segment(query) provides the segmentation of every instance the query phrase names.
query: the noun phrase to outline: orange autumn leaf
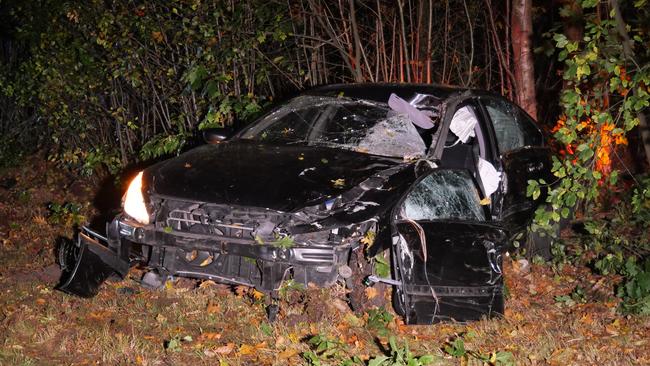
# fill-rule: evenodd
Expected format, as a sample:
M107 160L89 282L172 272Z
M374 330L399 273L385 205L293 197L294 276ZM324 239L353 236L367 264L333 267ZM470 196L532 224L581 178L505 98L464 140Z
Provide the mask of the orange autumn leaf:
M297 355L300 352L294 349L287 349L287 350L280 352L277 356L279 359L284 360L289 359Z
M202 334L201 334L199 338L203 340L217 340L221 338L222 337L221 333L211 332L206 332Z
M247 355L251 354L255 352L255 347L252 346L247 344L243 344L240 346L239 353L242 355Z
M210 314L214 314L219 313L221 312L221 308L219 304L211 303L209 303L206 309L206 311Z
M158 31L155 31L151 33L152 37L152 38L155 42L160 43L163 41L163 37L162 33Z
M377 289L373 287L368 287L364 290L366 298L370 300L376 297L377 297L378 293Z
M253 289L252 294L252 296L254 299L259 301L260 300L264 297L264 294L261 292L255 289Z
M245 296L248 292L249 288L247 286L239 285L235 287L235 292L237 295L237 296L241 297Z

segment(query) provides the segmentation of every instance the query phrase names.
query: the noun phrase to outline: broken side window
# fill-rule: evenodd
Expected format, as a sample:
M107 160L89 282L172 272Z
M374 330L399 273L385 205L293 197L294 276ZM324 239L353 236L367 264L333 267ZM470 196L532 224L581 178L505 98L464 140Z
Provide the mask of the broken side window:
M413 190L407 196L403 204L402 215L412 220L455 220L486 221L485 213L480 203L480 198L474 182L468 172L463 170L453 170L446 169L435 171L417 183Z
M540 132L529 117L523 112L515 106L505 101L493 99L484 100L487 111L493 124L497 139L497 142L500 152L503 153L525 146L533 146L542 144L542 136Z

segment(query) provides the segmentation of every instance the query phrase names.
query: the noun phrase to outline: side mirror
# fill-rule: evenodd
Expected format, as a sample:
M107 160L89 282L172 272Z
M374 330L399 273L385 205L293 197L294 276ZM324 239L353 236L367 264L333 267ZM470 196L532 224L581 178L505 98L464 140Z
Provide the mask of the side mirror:
M211 128L203 130L203 138L206 143L211 144L217 144L227 139L233 135L233 131L232 128Z

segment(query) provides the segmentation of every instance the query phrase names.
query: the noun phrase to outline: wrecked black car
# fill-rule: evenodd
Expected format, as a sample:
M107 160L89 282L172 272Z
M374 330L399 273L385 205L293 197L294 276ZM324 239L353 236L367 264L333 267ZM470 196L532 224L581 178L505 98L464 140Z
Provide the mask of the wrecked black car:
M123 200L123 212L107 225L106 236L84 229L72 253L62 260L65 271L59 289L72 294L92 298L106 278L115 274L124 277L132 266L139 265L149 270L143 282L161 285L170 275L252 286L274 298L284 280L325 287L341 282L358 292L360 286L349 279L358 269L358 259L388 253L391 275L382 277L371 271L364 272L365 284L384 283L393 287L393 305L409 324L425 324L445 320L467 321L504 313L502 258L513 237L525 230L537 205L526 194L527 180L550 177L550 156L542 134L527 114L503 98L483 92L426 85L358 84L328 86L309 91L279 106L232 136L208 132L207 144L145 169L132 180Z

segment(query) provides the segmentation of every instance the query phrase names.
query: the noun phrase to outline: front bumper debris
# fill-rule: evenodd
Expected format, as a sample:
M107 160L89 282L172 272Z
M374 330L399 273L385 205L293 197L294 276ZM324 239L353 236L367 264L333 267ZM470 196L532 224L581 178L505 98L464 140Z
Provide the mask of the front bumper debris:
M214 280L229 284L244 285L255 287L261 291L270 292L278 290L282 282L290 276L296 281L304 284L313 283L319 286L327 287L335 283L343 266L347 267L350 244L332 243L328 245L304 245L297 242L289 247L278 246L271 243L261 243L252 239L171 230L153 225L143 225L123 216L118 216L107 227L107 239L87 229L79 234L77 243L66 249L69 253L60 257L64 273L58 288L62 291L84 297L91 297L97 294L99 286L114 273L124 278L132 265L140 264L161 275L163 279L169 276L178 276Z
M88 229L84 229L79 235L76 243L64 244L60 251L60 263L63 269L60 284L56 287L61 291L87 298L95 296L98 292L100 286L106 279L115 274L124 277L129 269L129 262L119 257L117 253L111 249L108 240Z

